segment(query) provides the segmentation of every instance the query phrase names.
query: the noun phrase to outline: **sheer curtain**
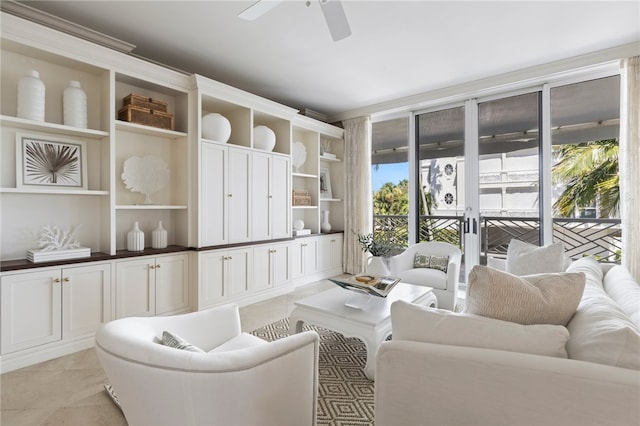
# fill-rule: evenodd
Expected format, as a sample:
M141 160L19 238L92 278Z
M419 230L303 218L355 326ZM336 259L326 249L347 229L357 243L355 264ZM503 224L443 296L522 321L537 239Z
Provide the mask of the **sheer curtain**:
M344 236L344 252L343 261L345 272L353 274L361 273L364 269L366 257L362 250L357 238L358 233L364 234L372 232L372 217L373 213L372 204L371 179L371 141L372 129L370 117L366 116L343 121L345 132L345 145L346 189L345 200L346 218Z
M621 60L621 104L620 127L619 161L621 217L622 237L622 264L629 270L636 281L640 281L640 142L640 56Z

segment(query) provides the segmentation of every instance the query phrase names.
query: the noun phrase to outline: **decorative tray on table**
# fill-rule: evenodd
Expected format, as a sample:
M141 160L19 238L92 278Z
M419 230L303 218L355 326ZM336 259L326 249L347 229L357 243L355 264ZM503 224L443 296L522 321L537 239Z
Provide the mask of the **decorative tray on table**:
M400 280L401 278L385 276L363 275L356 275L348 278L334 279L330 279L328 280L346 289L365 293L379 297L387 297L387 296Z

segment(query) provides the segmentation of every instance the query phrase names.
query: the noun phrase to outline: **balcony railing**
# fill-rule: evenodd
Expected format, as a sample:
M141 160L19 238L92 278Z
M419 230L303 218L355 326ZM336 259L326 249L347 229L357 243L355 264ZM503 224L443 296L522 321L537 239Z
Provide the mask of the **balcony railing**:
M588 255L594 256L602 262L620 262L622 248L620 219L583 219L553 218L553 239L564 243L566 255L574 259ZM540 219L525 217L481 217L481 262L486 263L486 255L505 257L510 239L515 238L537 245L540 243ZM419 220L419 241L444 241L462 248L464 244L463 237L463 216L421 216ZM402 247L407 247L409 228L408 217L401 215L374 215L373 219L375 236L394 243Z

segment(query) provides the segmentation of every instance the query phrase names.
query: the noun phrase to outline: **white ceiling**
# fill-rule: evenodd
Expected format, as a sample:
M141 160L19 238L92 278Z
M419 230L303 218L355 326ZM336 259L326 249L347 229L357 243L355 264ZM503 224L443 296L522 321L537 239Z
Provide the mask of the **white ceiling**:
M241 20L236 15L255 1L62 1L50 0L19 2L136 45L134 53L188 72L194 72L299 109L309 108L333 117L363 107L626 44L640 41L640 1L407 1L343 0L344 9L352 30L352 36L339 42L332 41L317 0L312 0L307 7L304 0L286 0L256 21Z

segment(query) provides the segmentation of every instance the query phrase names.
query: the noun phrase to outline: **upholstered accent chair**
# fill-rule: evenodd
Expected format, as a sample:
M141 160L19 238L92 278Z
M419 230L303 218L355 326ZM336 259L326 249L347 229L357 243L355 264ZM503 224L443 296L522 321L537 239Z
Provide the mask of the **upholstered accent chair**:
M454 245L443 242L421 242L408 247L404 252L389 259L389 270L391 275L400 278L402 282L431 287L438 300L438 309L455 310L459 280L461 261L461 251Z
M316 421L319 337L313 330L268 342L246 333L242 333L237 305L226 305L197 312L167 317L123 318L104 324L96 334L96 351L129 425L314 425ZM167 346L161 342L165 330L177 337L184 349Z

